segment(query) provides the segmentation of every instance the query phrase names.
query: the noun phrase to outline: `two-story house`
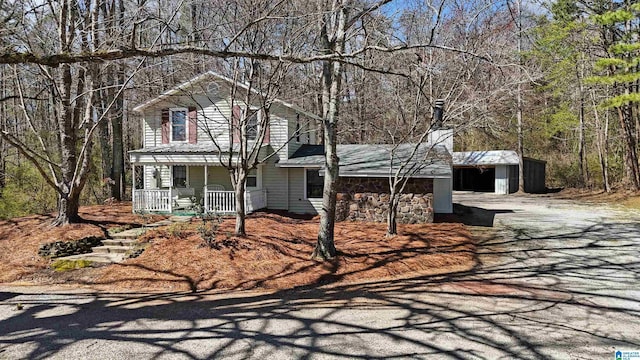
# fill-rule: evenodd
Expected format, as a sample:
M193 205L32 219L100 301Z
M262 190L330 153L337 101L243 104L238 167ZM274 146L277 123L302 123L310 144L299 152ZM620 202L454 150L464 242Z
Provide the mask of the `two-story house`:
M239 99L231 100L231 87L247 90L245 84L235 84L233 80L212 72L207 72L135 108L143 117L143 148L129 152L133 170L133 211L170 212L187 208L194 203L204 204L205 209L226 213L235 212L235 198L228 170L222 165L227 163L231 148L235 151L238 136L232 134L234 113L253 108L254 104L245 104ZM301 213L317 213L321 206L322 198L324 156L322 146L317 144L315 131L320 118L290 103L275 99L270 107L268 128L261 145L261 154L273 154L248 175L246 205L248 212L263 208ZM342 219L359 219L382 220L385 214L384 203L390 169L388 145L338 145L341 184L338 206ZM405 196L402 211L419 214L417 221L407 214L398 218L407 222L432 220L434 206L437 212L451 212L452 147L436 144L424 144L415 159L430 159L414 173L405 193L411 193L410 197ZM247 134L250 140L260 119L248 120ZM411 145L407 144L396 151L396 160L410 153ZM258 110L255 117L264 115Z

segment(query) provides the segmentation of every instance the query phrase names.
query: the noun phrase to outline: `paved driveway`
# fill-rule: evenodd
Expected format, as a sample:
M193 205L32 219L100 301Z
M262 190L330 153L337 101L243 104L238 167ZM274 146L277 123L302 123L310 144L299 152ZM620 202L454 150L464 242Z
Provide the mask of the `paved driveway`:
M473 215L473 220L486 225L495 222L503 237L478 244L478 267L469 273L312 290L299 290L271 293L193 294L95 294L74 290L41 293L39 288L0 288L0 358L118 359L175 358L278 359L372 358L533 359L612 359L615 349L640 350L640 284L639 273L640 227L637 215L613 209L546 198L468 194L455 194L456 210Z

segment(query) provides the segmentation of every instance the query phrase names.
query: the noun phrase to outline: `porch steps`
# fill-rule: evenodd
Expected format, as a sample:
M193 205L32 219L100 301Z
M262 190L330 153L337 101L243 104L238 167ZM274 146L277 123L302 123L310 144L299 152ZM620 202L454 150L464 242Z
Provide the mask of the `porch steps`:
M75 255L64 257L58 258L64 260L85 260L100 264L110 264L122 262L124 259L124 253L88 253L84 254Z
M64 260L87 260L99 264L108 264L119 263L125 260L125 254L129 251L134 249L137 242L137 238L150 229L173 224L179 222L187 222L191 220L191 216L171 216L170 218L154 223L146 225L145 227L131 229L116 233L108 233L109 238L102 240L103 246L92 247L92 253L81 254L57 258Z

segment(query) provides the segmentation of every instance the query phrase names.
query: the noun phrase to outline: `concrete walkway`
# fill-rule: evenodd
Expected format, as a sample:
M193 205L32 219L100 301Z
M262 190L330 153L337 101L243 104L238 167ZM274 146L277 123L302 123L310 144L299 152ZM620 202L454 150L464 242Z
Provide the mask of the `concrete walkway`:
M132 359L510 359L613 359L615 350L640 350L640 218L637 213L595 205L538 197L454 194L460 210L477 212L503 235L476 244L477 267L470 272L313 289L297 289L275 292L179 293L96 293L85 289L0 287L0 359Z
M102 241L103 245L92 248L93 252L84 254L73 255L57 258L61 260L83 260L90 261L94 263L104 264L117 263L124 261L129 251L133 251L137 242L137 238L148 230L164 226L168 226L174 223L187 222L191 220L192 216L172 216L167 219L150 224L140 228L131 229L116 233L108 233L108 238Z

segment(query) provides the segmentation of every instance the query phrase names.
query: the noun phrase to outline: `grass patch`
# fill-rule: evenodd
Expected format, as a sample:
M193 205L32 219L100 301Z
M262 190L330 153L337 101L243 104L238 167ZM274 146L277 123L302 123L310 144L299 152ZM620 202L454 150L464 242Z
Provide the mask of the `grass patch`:
M92 262L87 260L55 260L51 265L52 269L58 272L62 272L79 269L89 267L92 265Z

